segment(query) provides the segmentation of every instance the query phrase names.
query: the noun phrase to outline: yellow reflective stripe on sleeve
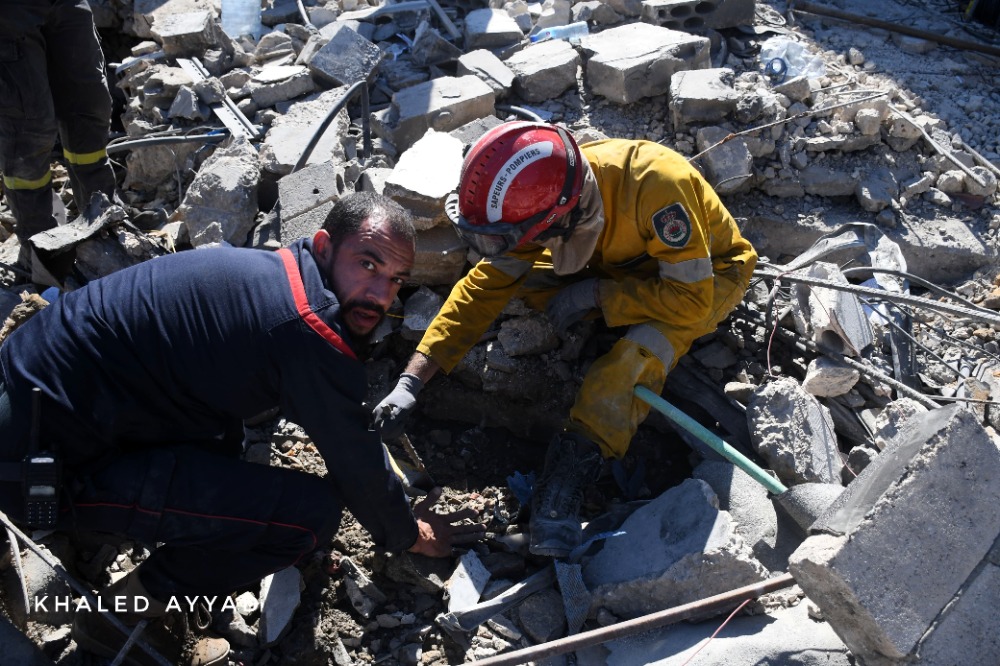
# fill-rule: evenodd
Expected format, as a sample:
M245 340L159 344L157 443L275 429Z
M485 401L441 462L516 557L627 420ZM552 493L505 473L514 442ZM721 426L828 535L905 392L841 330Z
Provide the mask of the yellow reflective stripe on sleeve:
M68 151L64 149L63 154L70 163L76 165L86 165L93 164L107 157L106 147L99 150L87 153L76 153Z
M32 180L3 175L3 181L5 188L12 190L32 190L41 189L47 186L51 181L52 175L50 171L40 178Z
M659 261L659 276L664 279L668 279L687 284L695 283L713 277L713 266L710 258L699 258L675 263Z
M483 262L492 266L507 275L513 278L519 278L527 274L531 269L535 262L522 260L505 255L484 259Z
M675 356L675 349L669 340L656 328L648 324L637 324L630 327L624 338L637 344L654 354L663 364L664 368L670 370Z

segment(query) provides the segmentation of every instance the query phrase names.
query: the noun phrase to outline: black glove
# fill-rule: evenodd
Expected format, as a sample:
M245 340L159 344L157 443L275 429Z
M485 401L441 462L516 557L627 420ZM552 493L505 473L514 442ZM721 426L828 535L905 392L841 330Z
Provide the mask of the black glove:
M599 308L597 292L598 279L590 278L573 284L563 289L550 300L546 308L546 313L552 324L558 331L563 332L570 326L583 318L589 311Z
M423 382L415 375L407 373L400 374L396 387L374 408L373 417L375 426L384 441L394 441L403 435L405 424L410 414L416 408L416 397L423 386Z

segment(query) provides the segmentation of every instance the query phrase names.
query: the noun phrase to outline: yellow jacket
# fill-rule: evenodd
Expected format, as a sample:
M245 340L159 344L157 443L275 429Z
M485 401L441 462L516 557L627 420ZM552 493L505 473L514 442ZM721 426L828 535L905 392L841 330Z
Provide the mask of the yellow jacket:
M587 268L600 278L600 294L603 317L609 326L616 327L657 320L679 327L696 327L709 317L713 299L714 275L721 274L746 285L758 257L712 188L682 155L651 141L610 139L583 145L581 149L596 177L604 207L605 224ZM533 263L548 260L548 250L533 243L495 259L480 261L454 288L416 349L431 358L448 373L488 328L523 283Z

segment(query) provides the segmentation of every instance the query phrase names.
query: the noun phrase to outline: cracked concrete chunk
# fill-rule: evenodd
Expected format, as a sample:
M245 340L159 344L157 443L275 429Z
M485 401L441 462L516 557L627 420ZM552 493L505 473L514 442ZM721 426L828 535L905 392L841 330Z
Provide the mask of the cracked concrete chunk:
M415 259L410 278L411 283L422 285L452 285L461 277L466 267L467 246L458 236L454 229L450 226L439 226L417 233Z
M893 173L887 168L881 167L872 171L865 179L858 182L856 186L855 193L859 203L867 212L878 212L889 207L893 200L897 199L899 192L899 186Z
M299 65L283 65L266 67L258 73L254 75L248 85L250 95L259 108L271 107L280 102L291 100L316 90L316 86L307 68Z
M171 57L182 57L197 56L220 43L217 26L211 13L207 11L197 11L162 15L158 17L152 29L154 35L160 42L165 53Z
M302 584L302 576L296 567L288 567L263 579L261 583L260 601L261 605L261 616L258 629L258 638L263 647L275 644L287 629L300 602L300 588Z
M515 20L507 11L500 9L482 8L472 10L465 15L464 36L464 46L466 51L506 47L517 43L525 36Z
M445 199L458 186L463 160L463 145L460 140L446 133L428 130L412 147L403 153L384 185L383 193L407 209L413 217L415 228L419 231L450 224L444 210Z
M729 513L718 510L718 499L704 480L688 479L634 512L619 528L626 533L607 540L603 548L584 566L584 579L594 595L593 611L599 605L621 617L632 618L727 591L765 579L768 573L736 532L734 522Z
M345 180L343 165L329 161L321 164L311 165L278 180L278 195L282 219L291 219L328 202L335 202L349 189Z
M347 89L338 88L301 101L294 102L284 114L277 117L266 134L260 149L260 158L265 170L280 175L289 174L304 152L314 133L329 111L340 99ZM318 164L329 161L343 162L347 160L342 138L347 136L349 121L346 109L341 109L328 127L308 158L306 165Z
M829 397L842 395L851 390L860 378L860 372L854 368L824 356L820 356L810 361L802 386L805 391L817 397Z
M309 68L315 78L331 86L351 85L360 81L369 80L385 56L384 52L373 43L345 24L337 22L323 28L323 33L330 40L318 50L308 62Z
M562 598L559 592L552 588L548 588L530 596L516 608L516 612L521 629L537 643L552 641L564 635L566 630L566 621Z
M515 76L509 67L494 54L490 50L480 49L465 54L458 58L457 72L458 76L467 75L474 75L481 79L492 88L498 99L506 96L513 84Z
M669 106L676 132L690 123L711 122L719 120L735 110L739 96L733 87L733 70L728 68L690 70L677 72L671 79L669 90Z
M556 98L577 83L577 73L581 59L575 48L564 40L550 40L532 44L509 57L505 63L515 75L513 87L517 94L527 101L534 102L541 102Z
M710 41L706 38L643 23L635 23L612 28L582 38L580 44L586 55L586 78L594 93L620 104L627 104L643 98L663 94L669 91L670 79L675 72L686 70L710 68Z
M789 570L855 655L867 662L885 658L917 661L923 646L932 646L939 659L928 664L964 663L971 645L981 646L996 656L997 642L991 627L979 636L970 625L956 631L941 621L944 608L956 613L956 600L977 606L976 591L967 599L956 597L963 588L974 589L982 575L995 582L989 558L1000 531L1000 448L969 411L956 404L920 414L907 436L884 451L852 483L832 510L822 517L813 528L825 533L809 537L792 556ZM976 613L990 613L981 605Z
M475 76L468 75L459 77L444 76L400 90L393 94L391 107L372 114L373 129L377 135L390 142L401 152L406 150L430 129L442 132L448 132L476 119L483 118L494 114L494 92L488 85Z
M899 438L908 436L907 431L913 422L912 417L927 411L927 407L912 399L903 397L890 403L875 417L874 434L874 440L877 447L881 450L888 448Z
M787 484L807 482L839 483L841 462L832 418L828 409L807 393L793 378L782 378L759 387L754 393L747 408L747 418L752 441L757 452L767 460L769 467Z
M244 246L258 211L257 192L260 176L260 169L256 149L244 138L237 138L228 146L218 149L203 165L192 182L177 212L177 218L185 222L193 246L224 242L237 246Z

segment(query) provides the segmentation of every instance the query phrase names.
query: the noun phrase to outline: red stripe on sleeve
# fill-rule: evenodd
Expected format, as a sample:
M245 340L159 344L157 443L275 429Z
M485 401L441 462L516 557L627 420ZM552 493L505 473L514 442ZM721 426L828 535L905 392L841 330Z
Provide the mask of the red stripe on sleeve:
M306 324L337 349L352 359L357 360L356 355L343 339L320 318L311 308L308 302L298 265L291 251L286 248L277 250L282 259L286 271L297 312Z

